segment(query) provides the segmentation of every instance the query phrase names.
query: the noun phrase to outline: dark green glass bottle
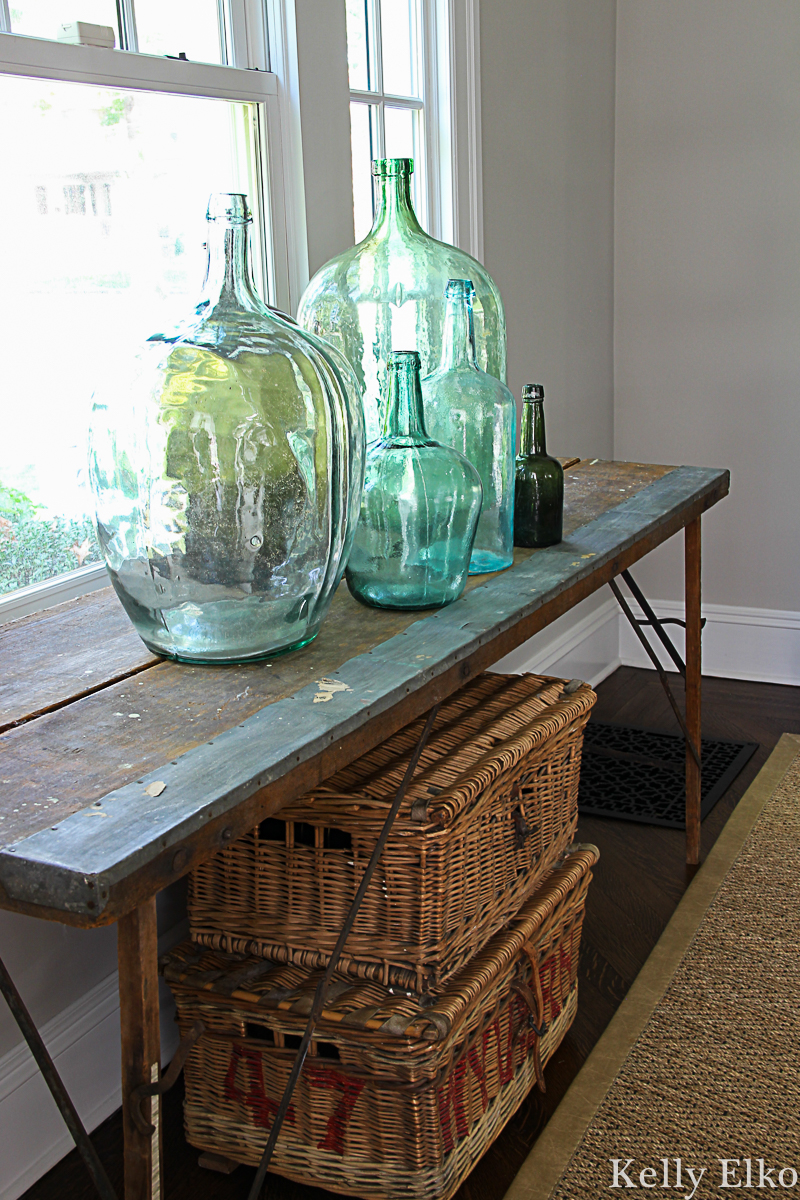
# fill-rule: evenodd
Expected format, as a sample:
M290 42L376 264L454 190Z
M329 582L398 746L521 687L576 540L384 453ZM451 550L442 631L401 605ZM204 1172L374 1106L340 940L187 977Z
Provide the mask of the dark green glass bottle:
M516 459L514 525L514 544L521 547L544 547L560 542L562 538L564 475L561 464L546 453L544 413L544 388L537 384L525 384L522 393L523 407L520 452Z

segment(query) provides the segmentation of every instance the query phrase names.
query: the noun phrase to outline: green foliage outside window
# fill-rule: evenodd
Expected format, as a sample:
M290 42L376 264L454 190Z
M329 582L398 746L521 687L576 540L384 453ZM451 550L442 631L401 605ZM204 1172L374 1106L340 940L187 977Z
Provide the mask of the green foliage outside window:
M81 566L102 560L96 539L94 522L89 516L76 519L50 515L24 493L0 483L0 595L69 572Z

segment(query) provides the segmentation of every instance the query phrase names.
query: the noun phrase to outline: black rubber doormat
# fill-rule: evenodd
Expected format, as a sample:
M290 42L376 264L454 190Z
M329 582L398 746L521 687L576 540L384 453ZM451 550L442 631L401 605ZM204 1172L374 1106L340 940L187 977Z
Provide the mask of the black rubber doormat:
M604 816L679 829L685 829L685 744L682 736L623 726L610 725L589 721L585 731L578 805L579 813ZM701 816L705 817L731 784L756 750L757 744L702 738L702 765Z

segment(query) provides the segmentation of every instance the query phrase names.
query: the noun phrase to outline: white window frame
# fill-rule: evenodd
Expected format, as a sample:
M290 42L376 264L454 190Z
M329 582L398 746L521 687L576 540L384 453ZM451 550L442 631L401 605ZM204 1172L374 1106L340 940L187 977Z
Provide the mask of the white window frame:
M383 92L379 55L374 55L377 77L375 90L350 89L350 101L424 111L424 186L427 228L433 236L458 246L482 261L483 249L482 179L480 101L479 0L417 0L422 45L420 70L422 97L416 100ZM373 43L380 44L380 7L374 4ZM379 133L378 157L385 156Z
M122 0L123 36L130 49L111 49L67 44L11 33L8 0L0 0L0 74L68 81L121 89L209 97L249 103L256 105L260 172L253 202L263 236L261 261L255 264L266 298L276 307L293 312L308 276L297 85L296 48L294 41L294 0L228 0L222 34L230 66L191 62L135 52L136 32L129 0ZM0 625L107 585L105 565L94 564L0 596Z
M436 85L437 101L439 204L443 216L441 237L469 253L482 263L484 254L483 223L479 0L430 0L435 16L439 63L447 63L447 70L439 72ZM446 43L447 53L442 52Z

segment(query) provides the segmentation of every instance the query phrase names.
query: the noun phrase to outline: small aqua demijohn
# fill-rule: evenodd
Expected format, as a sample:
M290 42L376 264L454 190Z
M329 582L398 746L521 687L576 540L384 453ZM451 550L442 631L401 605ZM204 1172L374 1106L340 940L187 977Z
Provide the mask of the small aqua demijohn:
M475 286L474 315L477 364L503 383L506 377L506 332L503 306L499 291L485 268L469 254L429 236L418 223L410 197L411 158L374 160L372 170L380 189L372 230L362 242L331 260L316 273L302 297L298 311L299 324L337 346L353 366L364 397L367 441L373 441L382 433L386 367L391 350L416 349L420 356L423 376L439 369L444 333L445 288L450 278L470 278Z
M439 608L457 599L465 587L483 493L478 472L460 453L429 438L425 429L419 377L421 360L416 352L392 352L389 356L384 436L368 448L365 481L360 518L346 572L347 583L354 597L371 606L396 609Z
M483 488L483 505L470 561L470 575L504 570L513 563L513 529L516 411L513 395L503 383L480 368L476 360L473 314L474 287L470 280L452 279L447 284L444 338L439 369L421 381L426 427L433 438L460 451L479 471Z
M249 261L249 213L244 195L212 195L208 211L208 265L204 290L193 317L174 333L151 336L130 371L121 370L95 395L89 468L95 497L98 533L110 578L128 615L147 646L160 655L195 663L247 661L300 646L316 636L341 574L352 538L363 476L363 429L357 384L340 357L288 319L269 309L255 292Z

